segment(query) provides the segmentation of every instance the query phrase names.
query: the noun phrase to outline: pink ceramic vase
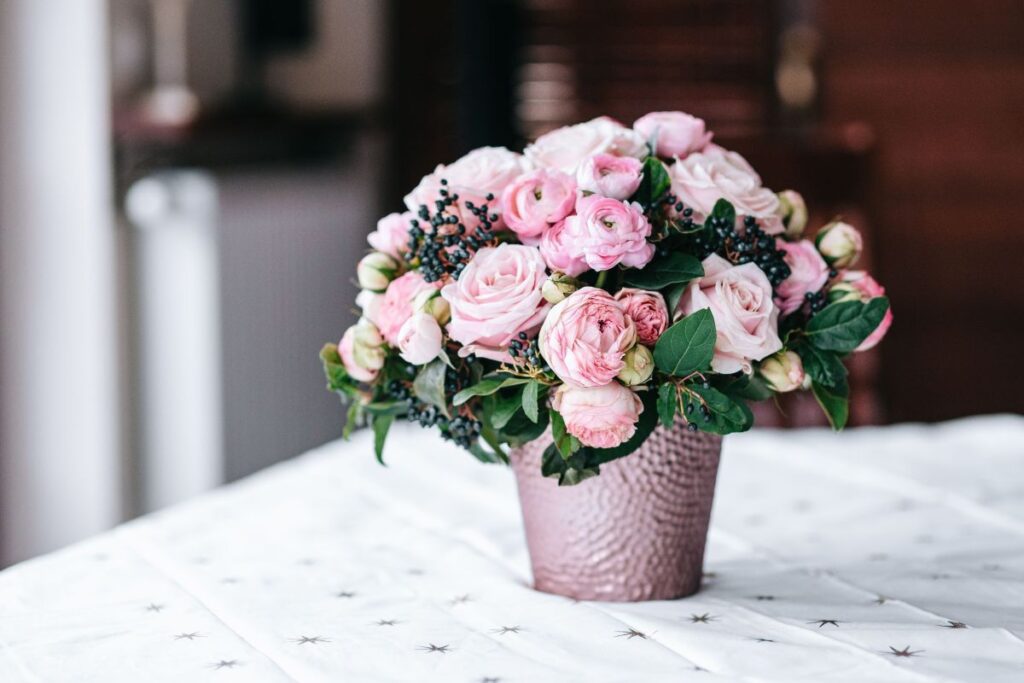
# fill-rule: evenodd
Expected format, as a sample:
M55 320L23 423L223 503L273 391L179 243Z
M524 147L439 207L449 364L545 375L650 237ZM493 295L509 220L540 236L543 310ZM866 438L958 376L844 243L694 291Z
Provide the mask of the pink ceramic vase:
M691 433L679 422L671 429L658 427L636 452L600 467L601 473L575 486L558 487L556 479L541 476L541 455L551 440L550 433L511 452L511 462L517 478L535 589L582 600L629 601L674 599L694 594L701 585L703 558L721 447L721 437L700 432Z

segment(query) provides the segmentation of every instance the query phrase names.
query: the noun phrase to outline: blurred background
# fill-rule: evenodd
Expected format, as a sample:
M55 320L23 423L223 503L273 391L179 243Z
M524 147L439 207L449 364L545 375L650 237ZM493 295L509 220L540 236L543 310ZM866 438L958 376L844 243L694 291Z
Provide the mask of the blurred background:
M952 0L435 0L0 0L0 566L31 557L302 452L341 434L342 410L325 390L316 352L351 323L355 265L378 216L400 208L401 198L423 174L483 143L517 147L550 128L607 113L628 124L650 110L680 109L705 118L721 144L741 151L775 190L797 188L812 206L812 230L838 213L869 235L868 264L894 301L896 323L881 350L859 357L854 371L853 424L940 420L991 412L1024 412L1018 365L1024 305L1015 279L1024 264L1024 4L1017 0L965 3ZM759 415L761 425L820 425L816 407L798 399Z

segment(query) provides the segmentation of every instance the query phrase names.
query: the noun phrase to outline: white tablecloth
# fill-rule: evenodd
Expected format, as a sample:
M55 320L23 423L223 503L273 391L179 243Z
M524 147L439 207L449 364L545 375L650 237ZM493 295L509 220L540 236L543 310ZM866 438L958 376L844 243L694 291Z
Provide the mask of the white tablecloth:
M20 681L560 681L1024 681L1024 417L974 418L944 425L854 430L836 437L822 432L757 432L727 438L710 536L705 590L685 600L637 604L581 603L532 591L515 490L510 470L481 464L415 427L397 425L387 448L388 470L373 463L367 434L327 446L178 507L135 521L104 535L0 573L0 682Z

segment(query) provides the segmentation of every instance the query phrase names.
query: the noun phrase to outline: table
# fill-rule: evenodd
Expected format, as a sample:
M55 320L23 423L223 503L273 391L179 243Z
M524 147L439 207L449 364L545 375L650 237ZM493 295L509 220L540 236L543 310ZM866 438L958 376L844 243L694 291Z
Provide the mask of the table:
M106 534L0 572L0 681L501 681L1023 681L1024 677L1024 417L992 416L936 425L858 429L844 433L759 431L727 438L710 535L704 591L684 600L633 604L575 602L528 589L529 568L511 471L483 464L412 425L395 425L382 469L373 461L368 433L326 446L179 506L136 520Z

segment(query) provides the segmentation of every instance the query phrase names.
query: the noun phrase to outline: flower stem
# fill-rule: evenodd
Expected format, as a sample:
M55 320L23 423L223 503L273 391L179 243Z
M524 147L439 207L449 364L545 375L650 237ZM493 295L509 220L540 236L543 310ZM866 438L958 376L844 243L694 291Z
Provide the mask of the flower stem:
M603 288L605 283L607 279L608 273L609 271L605 270L599 272L597 279L595 283L595 287L599 288Z

